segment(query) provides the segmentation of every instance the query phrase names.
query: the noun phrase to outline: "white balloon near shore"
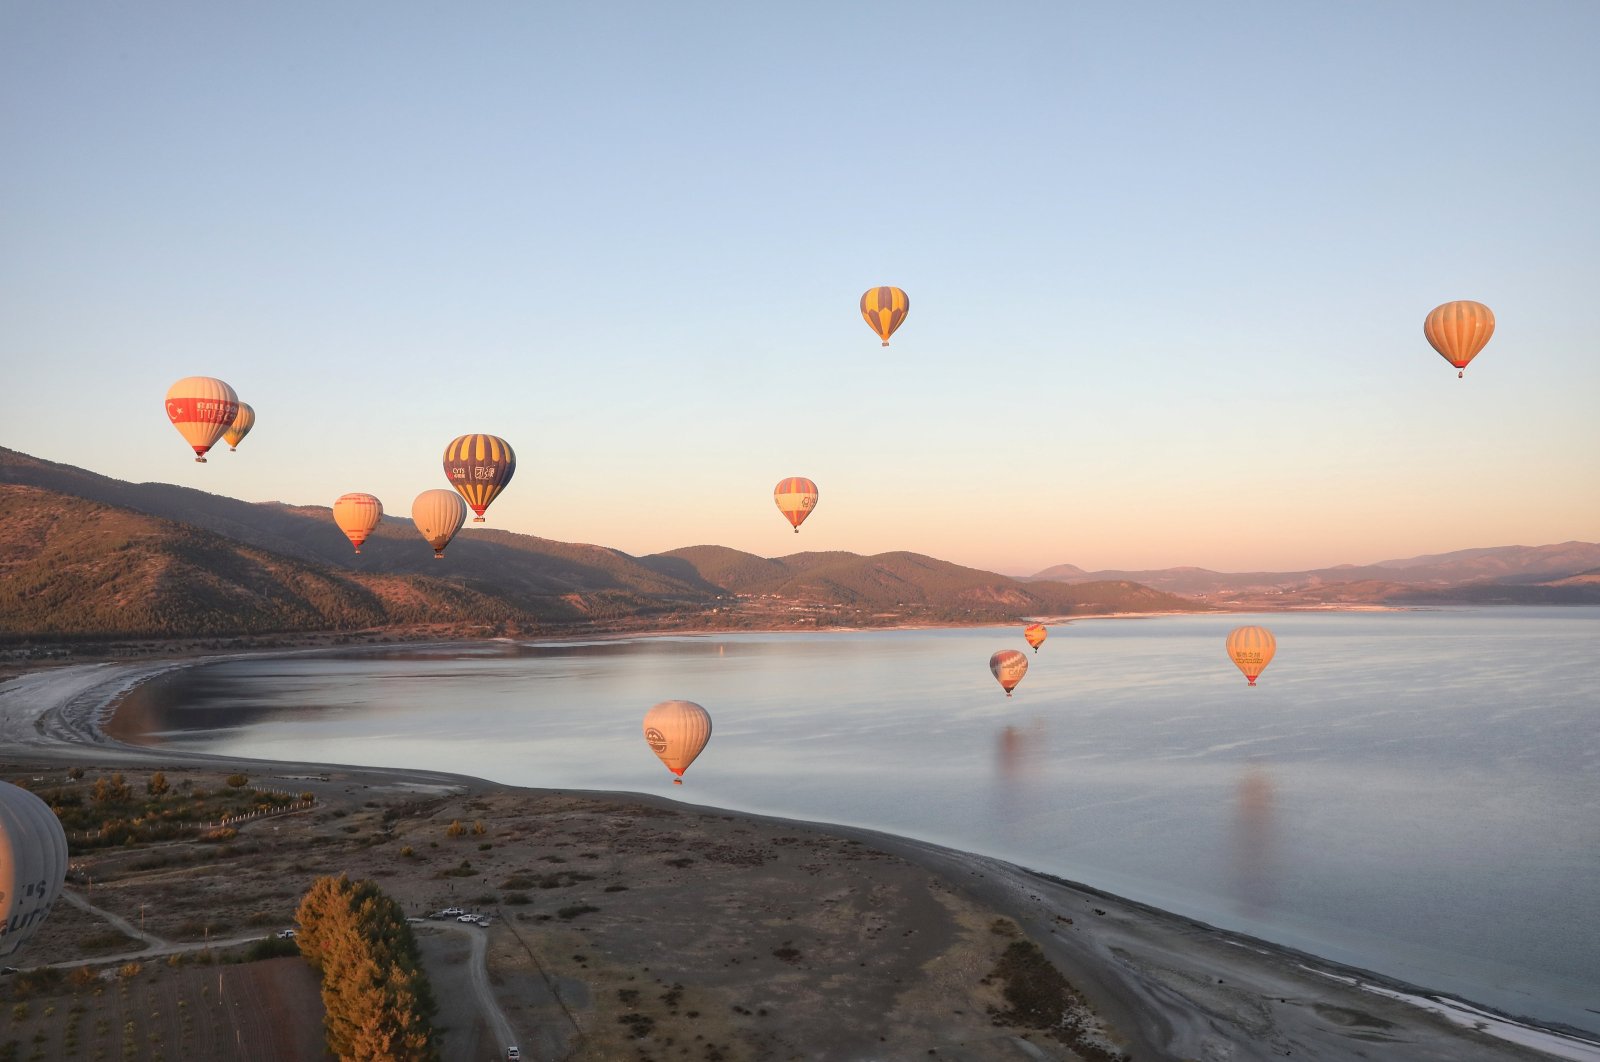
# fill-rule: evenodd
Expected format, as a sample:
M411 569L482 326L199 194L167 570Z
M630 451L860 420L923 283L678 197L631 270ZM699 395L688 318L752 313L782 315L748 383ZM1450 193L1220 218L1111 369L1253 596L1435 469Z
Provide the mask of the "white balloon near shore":
M25 789L0 781L0 919L0 957L12 955L43 925L61 892L68 865L67 837L57 815L42 799Z
M666 767L675 775L673 784L681 786L683 773L703 750L710 738L712 727L710 715L700 704L682 700L671 700L654 705L646 714L643 721L643 731L646 742Z

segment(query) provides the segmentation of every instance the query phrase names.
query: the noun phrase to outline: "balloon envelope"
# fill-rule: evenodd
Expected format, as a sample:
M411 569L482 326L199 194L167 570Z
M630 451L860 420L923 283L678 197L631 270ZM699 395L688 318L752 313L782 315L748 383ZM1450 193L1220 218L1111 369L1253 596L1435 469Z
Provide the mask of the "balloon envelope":
M790 522L798 534L800 525L813 512L819 496L816 485L809 479L802 477L791 477L780 481L774 489L774 499L780 511Z
M1247 679L1250 686L1255 686L1257 678L1274 657L1276 645L1274 636L1266 628L1257 626L1244 626L1234 629L1228 636L1226 642L1228 654Z
M14 954L43 924L62 889L68 865L67 839L59 819L47 804L33 793L9 783L0 782L0 957Z
M449 444L444 454L443 466L446 477L475 513L474 522L484 522L484 512L511 480L516 468L515 454L504 439L486 433L459 436Z
M1048 635L1048 629L1043 625L1036 622L1027 626L1024 631L1024 636L1029 645L1037 652L1038 648L1043 644Z
M199 463L205 463L205 454L225 433L238 415L239 401L233 388L219 379L195 376L182 379L169 388L165 402L169 420L191 446Z
M712 731L711 717L702 706L693 702L681 700L671 700L656 704L646 714L643 721L643 731L646 742L666 767L675 775L674 784L681 784L681 776L706 746Z
M1028 661L1026 656L1019 651L1007 649L995 652L991 657L989 664L991 671L1006 693L1008 697L1012 695L1012 691L1020 682L1028 670Z
M1458 376L1464 376L1464 368L1484 347L1492 336L1495 328L1495 319L1491 310L1484 304L1469 300L1461 300L1440 305L1429 313L1424 324L1425 337L1438 353L1458 369Z
M383 514L382 501L370 494L356 492L343 494L335 502L332 508L333 517L337 525L350 540L358 555L361 551L360 547L380 521Z
M423 492L415 498L412 508L412 518L419 532L434 550L436 559L443 557L443 551L466 520L467 506L460 496L452 491L444 489L432 489Z
M868 325L881 337L883 346L888 347L890 337L903 322L909 311L909 300L904 290L891 286L880 286L867 290L861 297L860 306L861 312Z
M238 412L231 424L224 433L224 439L229 445L231 451L236 450L238 445L248 434L253 427L256 418L253 407L246 403L240 402Z

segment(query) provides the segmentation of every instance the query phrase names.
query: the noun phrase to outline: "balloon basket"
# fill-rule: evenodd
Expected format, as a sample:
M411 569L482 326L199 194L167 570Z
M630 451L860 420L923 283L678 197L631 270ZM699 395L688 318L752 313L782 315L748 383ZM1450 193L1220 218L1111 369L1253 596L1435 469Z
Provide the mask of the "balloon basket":
M672 784L676 786L680 786L684 783L681 778L674 778Z

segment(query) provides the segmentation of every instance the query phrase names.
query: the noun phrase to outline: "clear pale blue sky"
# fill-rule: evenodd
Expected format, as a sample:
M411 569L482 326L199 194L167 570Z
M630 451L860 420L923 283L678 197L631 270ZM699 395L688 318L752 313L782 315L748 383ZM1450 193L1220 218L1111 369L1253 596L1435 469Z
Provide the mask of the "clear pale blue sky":
M1600 285L1600 3L1575 2L1107 4L52 3L3 0L0 15L0 444L128 480L177 482L247 499L327 504L345 490L369 490L402 516L418 491L444 485L439 458L450 437L475 430L504 435L520 455L516 480L490 511L491 526L645 553L709 541L773 556L798 549L911 550L1015 574L1069 561L1090 568L1194 564L1233 570L1360 562L1475 546L1600 538L1600 382L1595 304ZM261 419L239 451L197 466L161 410L167 385L193 373L227 379ZM1500 326L1463 381L1422 339L1427 310L1458 297L1489 303ZM912 313L886 351L858 317L859 293L882 282L907 289ZM822 502L797 538L771 504L772 484L790 474L816 479Z

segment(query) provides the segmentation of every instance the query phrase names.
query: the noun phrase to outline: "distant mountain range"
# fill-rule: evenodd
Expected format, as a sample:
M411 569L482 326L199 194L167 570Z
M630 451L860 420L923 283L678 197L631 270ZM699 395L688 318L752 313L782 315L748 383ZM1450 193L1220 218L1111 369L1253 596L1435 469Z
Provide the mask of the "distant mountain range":
M1225 607L1286 608L1344 604L1395 605L1455 604L1567 604L1600 603L1600 544L1573 541L1554 545L1477 548L1357 566L1349 565L1295 572L1223 573L1192 567L1136 571L1086 571L1066 563L1037 572L1031 579L1067 583L1125 580Z
M1124 580L1059 582L1015 579L914 554L805 553L770 559L716 546L698 546L640 558L600 546L559 542L498 530L464 531L437 561L406 518L386 516L357 557L325 508L248 502L164 483L133 484L0 448L0 639L189 638L274 633L428 627L441 633L516 634L692 627L796 627L1011 622L1025 616L1199 610L1210 606Z

